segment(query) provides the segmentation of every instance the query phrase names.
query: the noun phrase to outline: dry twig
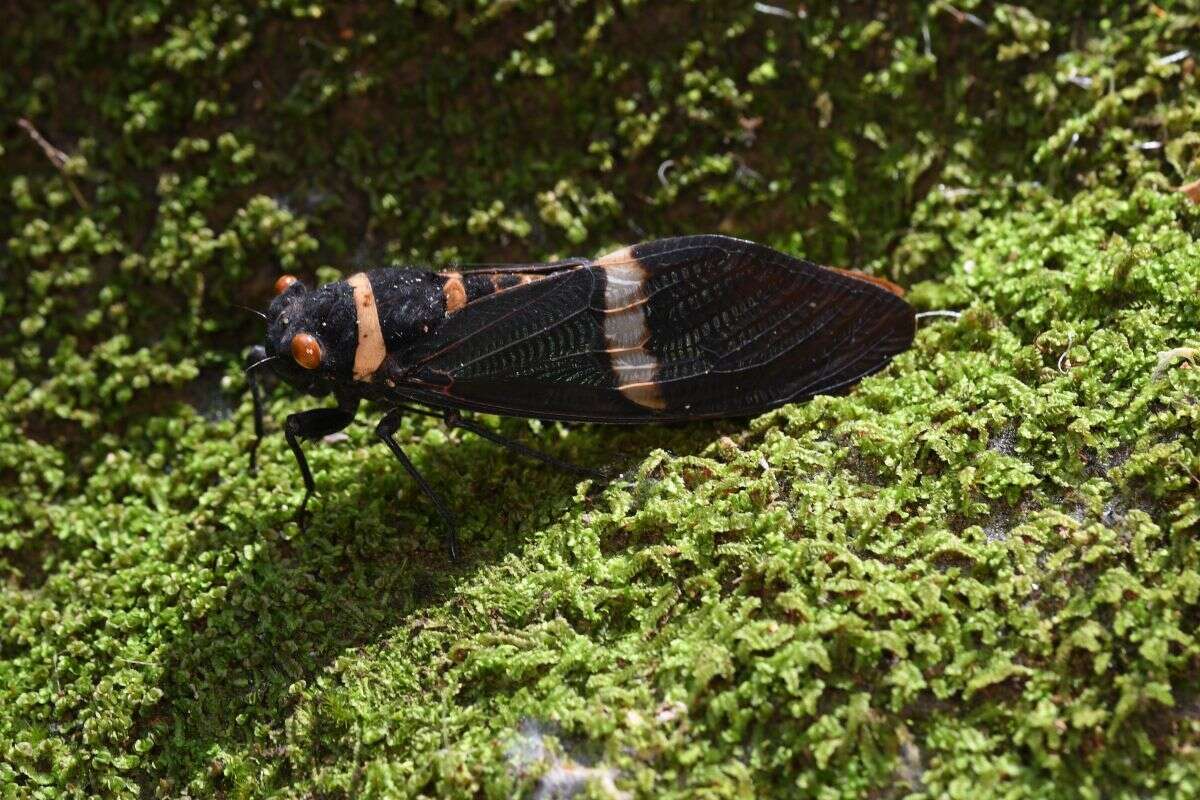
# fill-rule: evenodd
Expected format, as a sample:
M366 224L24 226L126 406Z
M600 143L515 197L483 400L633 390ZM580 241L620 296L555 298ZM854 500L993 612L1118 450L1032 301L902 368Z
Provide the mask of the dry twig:
M18 124L42 150L51 163L62 173L72 193L79 204L85 211L90 210L90 206L65 168L69 158L64 152L53 145L40 133L28 119L20 118Z

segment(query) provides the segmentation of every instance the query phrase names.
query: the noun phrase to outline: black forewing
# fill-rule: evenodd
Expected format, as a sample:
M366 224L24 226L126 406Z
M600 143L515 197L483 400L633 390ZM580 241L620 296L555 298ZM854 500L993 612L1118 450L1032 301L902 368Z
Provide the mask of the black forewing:
M881 369L911 342L915 329L914 311L905 301L877 285L798 260L759 245L722 236L695 236L655 241L471 302L397 360L405 365L397 391L427 403L519 416L585 421L637 422L745 415L837 390ZM634 262L644 276L644 286L631 306L640 307L647 337L643 347L656 365L651 381L652 401L622 385L605 322L612 318L606 288L611 276L626 277Z

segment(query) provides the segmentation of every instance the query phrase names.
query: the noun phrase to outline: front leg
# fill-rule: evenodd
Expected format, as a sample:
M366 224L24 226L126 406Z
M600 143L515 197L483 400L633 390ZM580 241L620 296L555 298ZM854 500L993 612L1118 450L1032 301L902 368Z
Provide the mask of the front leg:
M355 407L340 407L314 409L289 415L286 419L284 429L286 439L298 463L305 486L305 494L296 515L297 522L303 530L306 523L306 506L315 489L314 479L300 444L300 439L317 439L342 430L354 420Z
M273 359L267 355L266 347L259 345L250 348L246 360L245 372L253 403L253 416L255 436L249 450L249 467L252 474L257 473L257 451L264 436L263 413L263 398L259 380L256 369Z

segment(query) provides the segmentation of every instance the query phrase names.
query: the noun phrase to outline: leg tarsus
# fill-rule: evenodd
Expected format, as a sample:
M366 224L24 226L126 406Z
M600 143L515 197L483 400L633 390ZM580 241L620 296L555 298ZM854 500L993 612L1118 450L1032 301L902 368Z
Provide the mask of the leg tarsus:
M457 539L457 523L442 499L420 473L395 440L394 435L399 426L402 414L407 409L397 408L390 411L381 419L376 428L376 434L384 442L427 497L432 501L446 528L446 545L451 560L457 562L459 558L459 547Z

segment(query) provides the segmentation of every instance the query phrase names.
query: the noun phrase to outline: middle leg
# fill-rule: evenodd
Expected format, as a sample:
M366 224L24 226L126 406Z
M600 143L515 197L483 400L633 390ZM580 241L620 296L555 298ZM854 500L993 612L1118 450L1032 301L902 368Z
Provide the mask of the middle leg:
M394 435L399 426L404 411L409 410L399 406L387 412L376 427L376 434L388 447L424 493L434 504L446 527L446 545L451 561L459 561L459 548L457 538L457 523L441 497L424 478L403 451L397 442Z

